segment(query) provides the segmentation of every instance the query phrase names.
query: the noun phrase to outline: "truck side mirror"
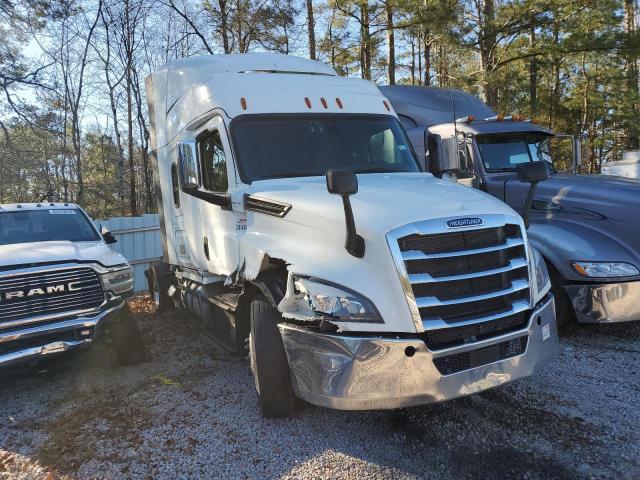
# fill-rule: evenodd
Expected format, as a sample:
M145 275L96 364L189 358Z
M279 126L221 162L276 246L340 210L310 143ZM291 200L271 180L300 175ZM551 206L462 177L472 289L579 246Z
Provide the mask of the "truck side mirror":
M345 171L329 170L326 174L327 188L330 194L345 195L352 195L358 192L358 185L357 176L352 172Z
M188 140L184 141L178 142L178 153L180 176L180 182L182 189L186 191L190 190L197 189L199 185L198 174L198 161L196 141L194 140Z
M328 170L326 173L326 182L329 193L342 196L346 226L346 236L345 247L347 251L355 257L362 258L365 252L365 243L363 238L357 234L351 205L349 196L358 192L358 181L355 173L346 171Z
M537 185L541 181L543 181L549 178L549 174L546 163L546 162L541 161L518 164L516 168L517 177L520 182L531 184L529 190L523 209L523 213L522 215L525 226L528 230L530 212Z
M458 140L456 136L442 140L441 135L429 134L427 138L429 153L429 170L436 175L441 175L442 173L460 168L458 156L458 151L457 144Z

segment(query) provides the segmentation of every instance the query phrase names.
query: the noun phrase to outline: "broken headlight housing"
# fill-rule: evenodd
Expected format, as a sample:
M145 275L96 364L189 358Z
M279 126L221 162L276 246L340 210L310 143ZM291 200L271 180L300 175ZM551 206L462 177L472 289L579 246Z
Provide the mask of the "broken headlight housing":
M106 273L101 274L101 278L104 289L112 292L116 294L124 293L132 289L134 281L132 269L130 266L116 267L109 269Z
M383 323L381 316L372 302L365 297L345 287L315 278L293 275L292 279L293 285L293 298L288 298L289 310L295 310L295 317L306 320L326 320L340 322L352 322Z
M551 281L546 264L542 256L537 249L530 247L529 251L533 270L533 276L532 297L534 306L548 293L551 288Z

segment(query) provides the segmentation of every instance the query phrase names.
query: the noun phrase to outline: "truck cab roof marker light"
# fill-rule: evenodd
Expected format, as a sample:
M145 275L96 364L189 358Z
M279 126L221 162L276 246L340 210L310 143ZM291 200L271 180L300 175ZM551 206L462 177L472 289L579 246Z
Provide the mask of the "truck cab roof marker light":
M241 97L240 101L242 109L245 110L247 110L247 103L245 98L243 97Z
M476 118L472 115L468 115L463 117L462 117L455 120L456 123L470 123L474 121L475 119Z
M321 97L320 100L323 107L323 108L327 109L328 108L328 104L325 98L323 97Z
M390 108L388 102L385 100L383 100L383 103L387 111L390 111Z
M310 110L312 107L312 105L310 99L307 97L304 98L304 100L306 105Z
M343 109L343 104L340 98L336 98L336 103L340 109Z

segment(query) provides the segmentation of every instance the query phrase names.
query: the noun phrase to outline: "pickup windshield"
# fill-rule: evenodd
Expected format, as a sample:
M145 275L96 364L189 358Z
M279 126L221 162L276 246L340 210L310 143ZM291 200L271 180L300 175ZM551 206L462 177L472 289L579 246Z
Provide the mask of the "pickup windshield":
M294 115L257 115L240 117L231 124L231 133L238 158L238 165L242 180L247 183L258 180L273 178L323 176L330 169L348 170L358 173L397 172L415 172L420 170L412 149L404 131L395 117L371 115L298 114Z
M84 241L98 241L100 237L87 218L82 212L76 209L48 209L44 208L37 210L29 210L5 212L0 213L0 245L4 245L33 242L58 241L64 240L77 242Z
M490 172L503 171L515 171L517 165L521 163L537 161L546 161L551 168L552 159L549 152L548 137L537 135L525 136L515 135L482 135L476 137L477 144L480 151L485 169Z

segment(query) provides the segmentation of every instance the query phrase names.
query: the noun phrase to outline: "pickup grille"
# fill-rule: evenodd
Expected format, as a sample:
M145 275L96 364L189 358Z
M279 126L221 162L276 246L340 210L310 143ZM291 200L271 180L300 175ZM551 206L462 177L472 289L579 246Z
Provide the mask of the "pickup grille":
M72 268L60 270L46 270L24 274L0 276L0 329L28 323L27 320L42 317L53 317L57 318L72 315L81 311L97 308L104 302L104 295L100 279L95 271L90 268Z
M440 233L406 235L397 239L400 252L417 308L425 330L424 339L430 349L439 349L493 337L522 328L526 325L529 302L529 274L524 241L518 225L507 224L498 227Z

